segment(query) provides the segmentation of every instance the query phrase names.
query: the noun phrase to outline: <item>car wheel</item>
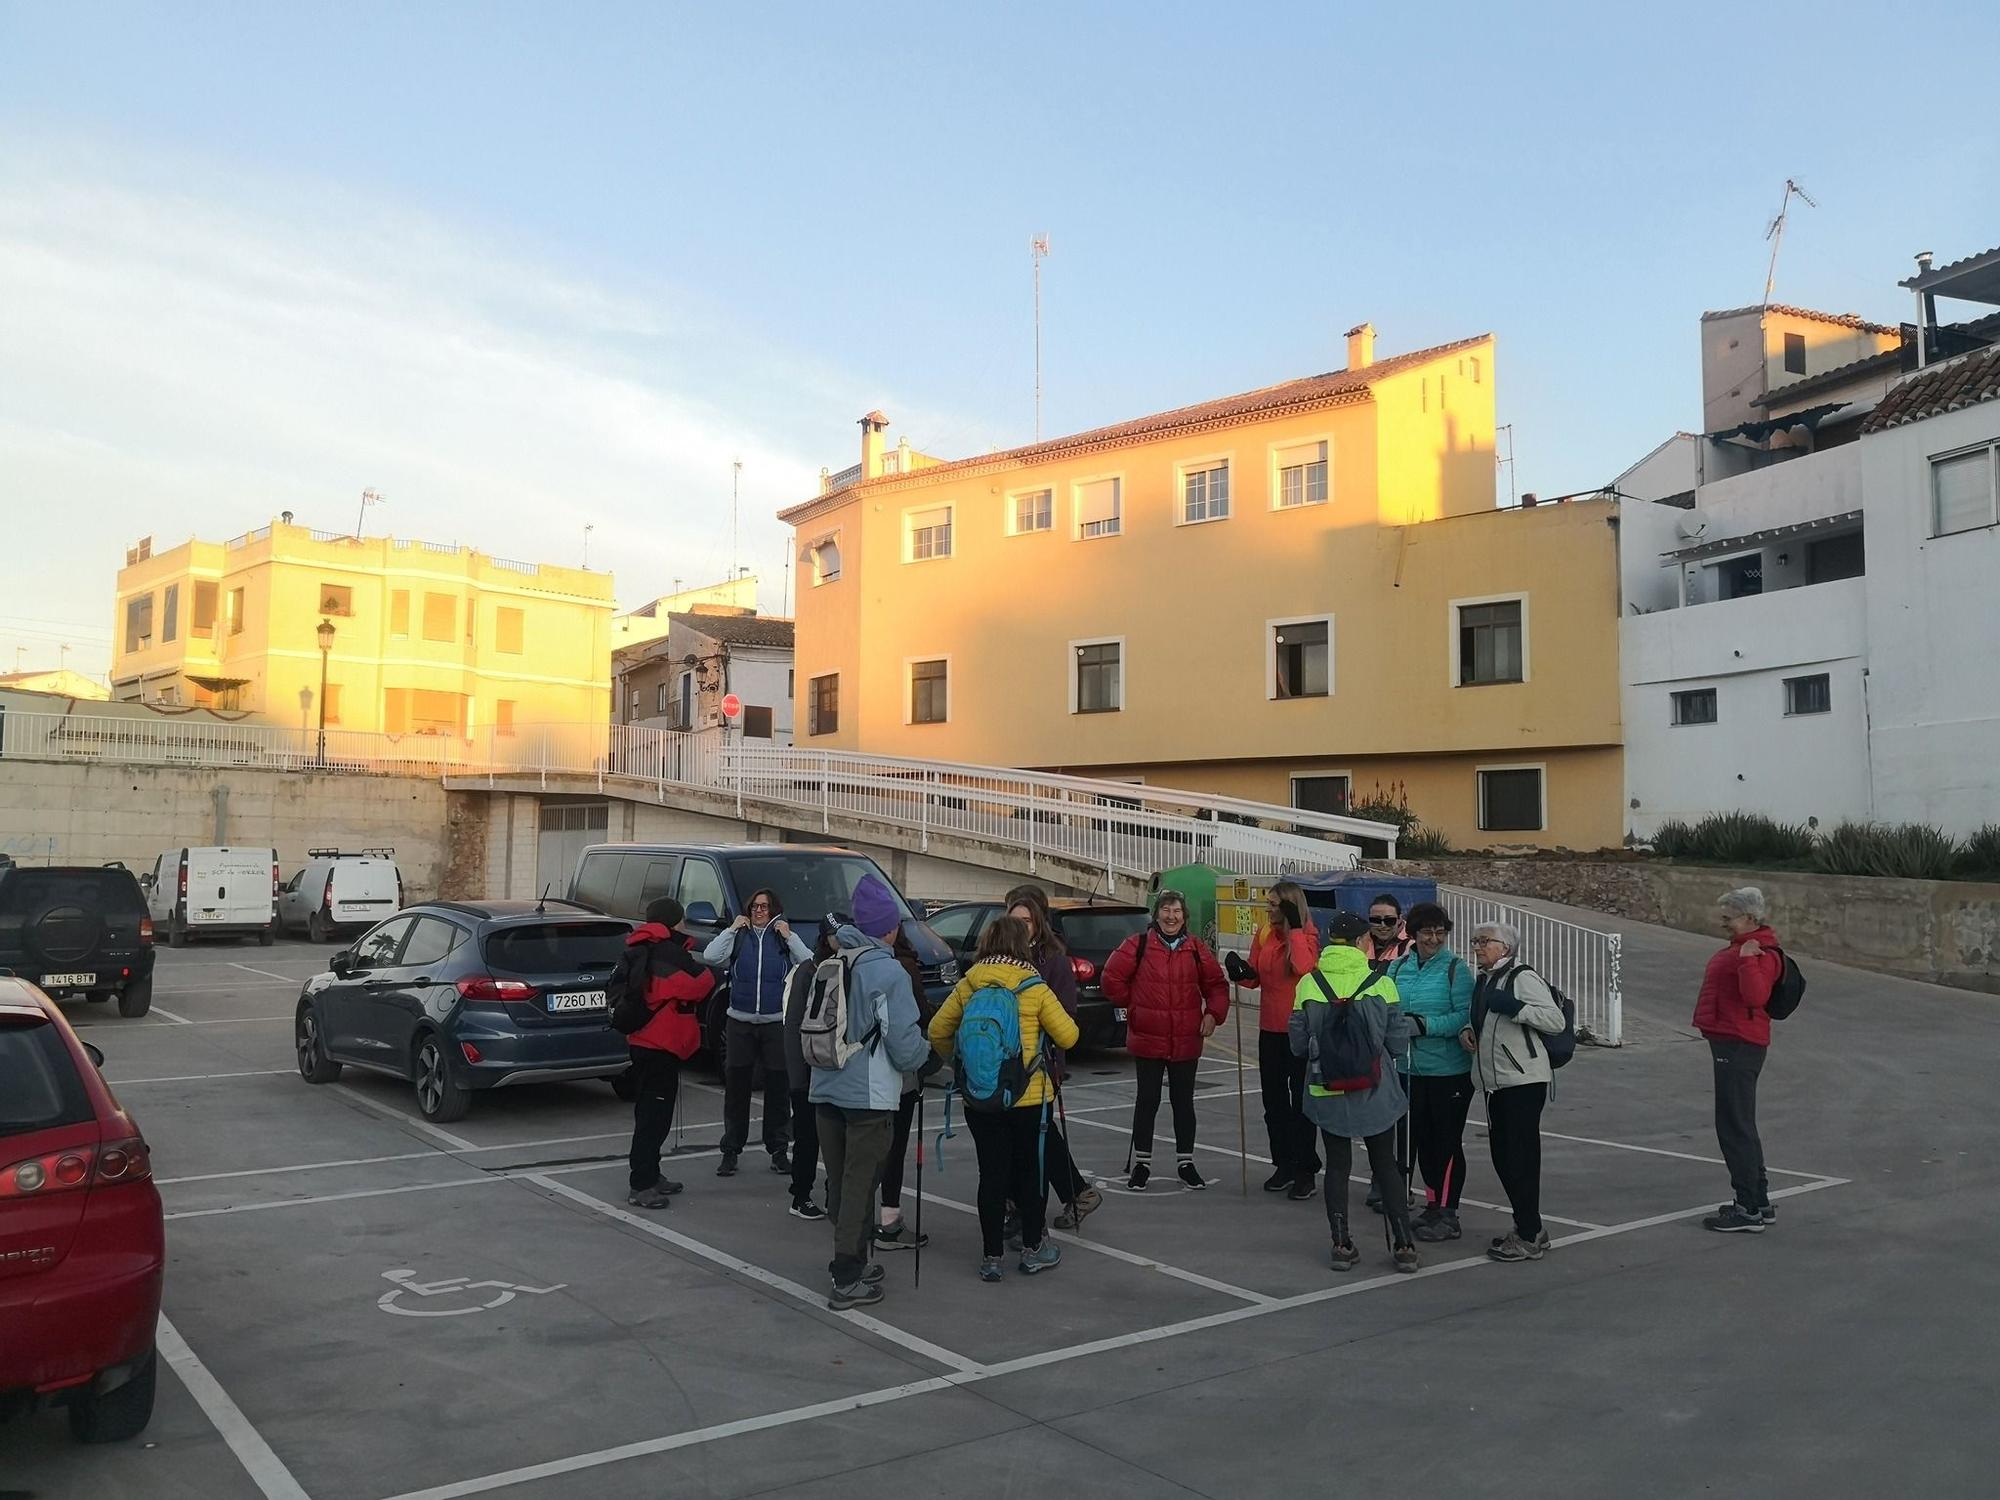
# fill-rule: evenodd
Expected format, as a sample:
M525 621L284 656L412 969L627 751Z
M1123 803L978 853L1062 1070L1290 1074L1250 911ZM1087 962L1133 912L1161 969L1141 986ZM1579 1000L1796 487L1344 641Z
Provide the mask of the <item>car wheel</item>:
M276 938L276 926L275 919L272 923L263 928L258 934L259 945L266 948L273 946Z
M301 1077L310 1084L325 1084L337 1081L341 1075L342 1065L328 1057L320 1031L318 1017L309 1004L301 1004L295 1020L295 1048L297 1065Z
M470 1091L453 1079L443 1041L435 1034L426 1034L419 1042L416 1050L414 1073L415 1091L420 1112L426 1120L436 1123L451 1123L464 1117L471 1102Z
M150 1421L155 1399L157 1368L157 1351L149 1351L143 1362L126 1383L107 1393L73 1396L68 1407L68 1419L73 1436L84 1443L102 1443L128 1440L144 1430Z
M169 931L169 946L174 949L182 949L187 946L188 935L185 929L178 921L170 922Z
M314 944L323 943L329 940L325 926L319 913L315 912L309 915L307 923L307 935Z
M139 1018L147 1014L151 1007L153 983L150 977L133 981L118 997L119 1014L125 1018Z

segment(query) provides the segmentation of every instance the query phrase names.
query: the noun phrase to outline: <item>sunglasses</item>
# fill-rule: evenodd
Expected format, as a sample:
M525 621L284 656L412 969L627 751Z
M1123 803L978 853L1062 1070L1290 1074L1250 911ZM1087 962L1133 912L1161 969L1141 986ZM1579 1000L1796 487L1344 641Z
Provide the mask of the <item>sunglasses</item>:
M1367 919L1370 925L1394 926L1400 921L1399 917L1391 915L1389 916L1371 916Z

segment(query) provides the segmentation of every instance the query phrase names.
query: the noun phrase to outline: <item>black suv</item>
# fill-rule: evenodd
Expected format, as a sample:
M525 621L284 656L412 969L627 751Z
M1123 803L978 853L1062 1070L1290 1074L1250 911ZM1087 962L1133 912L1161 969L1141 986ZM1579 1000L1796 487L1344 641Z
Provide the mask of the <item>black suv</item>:
M136 877L123 866L28 866L0 863L0 970L35 983L53 998L80 995L95 1003L117 999L121 1015L135 1019L150 1010L155 957L153 925Z
M567 901L426 902L400 911L333 956L330 971L306 980L294 1014L297 1069L308 1084L332 1083L349 1064L410 1081L423 1117L443 1124L463 1117L475 1091L533 1083L617 1077L628 1067L627 1040L610 1028L605 987L633 925Z
M1124 1010L1111 1005L1102 991L1102 971L1108 959L1127 938L1144 930L1151 918L1146 907L1129 904L1058 898L1051 901L1052 920L1068 951L1078 982L1078 1019L1082 1047L1115 1048L1125 1045L1126 1019ZM931 929L958 953L967 968L974 960L985 925L1006 910L997 900L949 904L933 911L929 919Z

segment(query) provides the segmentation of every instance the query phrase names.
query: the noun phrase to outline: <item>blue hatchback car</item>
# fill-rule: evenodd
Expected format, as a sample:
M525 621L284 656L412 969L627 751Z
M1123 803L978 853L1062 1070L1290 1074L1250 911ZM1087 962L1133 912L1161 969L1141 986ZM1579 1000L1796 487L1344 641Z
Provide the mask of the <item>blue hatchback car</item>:
M605 986L633 925L567 901L430 902L407 908L376 925L332 959L330 970L306 981L296 1006L295 1043L298 1071L309 1084L337 1081L345 1065L369 1069L411 1082L423 1118L443 1124L463 1117L477 1091L535 1083L618 1077L628 1065L627 1039L609 1027Z

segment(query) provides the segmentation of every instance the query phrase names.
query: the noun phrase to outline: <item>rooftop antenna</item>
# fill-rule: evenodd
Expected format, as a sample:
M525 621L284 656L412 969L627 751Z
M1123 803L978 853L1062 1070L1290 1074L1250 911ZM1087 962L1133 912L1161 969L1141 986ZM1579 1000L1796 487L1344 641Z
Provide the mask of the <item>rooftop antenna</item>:
M544 887L535 909L538 914L545 914L547 901L553 882L548 882Z
M583 528L583 539L582 570L587 571L589 566L588 560L591 535L594 529L594 523L586 523Z
M366 511L370 506L384 503L384 498L378 490L367 488L362 491L355 535L357 541L361 537Z
M1772 248L1763 301L1768 306L1771 301L1775 279L1775 271L1791 199L1795 196L1811 207L1817 208L1817 202L1791 178L1787 178L1780 210L1767 229L1766 238L1771 241Z
M738 562L738 504L740 488L740 478L744 463L738 457L732 464L731 564L731 575L736 576Z
M1034 235L1031 241L1031 255L1033 266L1034 306L1034 435L1037 442L1042 439L1041 407L1042 403L1042 355L1040 301L1040 264L1050 253L1049 239L1046 233Z
M1499 433L1505 433L1508 439L1506 455L1496 459L1496 465L1504 465L1507 469L1509 477L1509 508L1515 507L1518 503L1516 491L1517 484L1514 451L1514 429L1512 423L1500 425L1496 430L1496 439Z

